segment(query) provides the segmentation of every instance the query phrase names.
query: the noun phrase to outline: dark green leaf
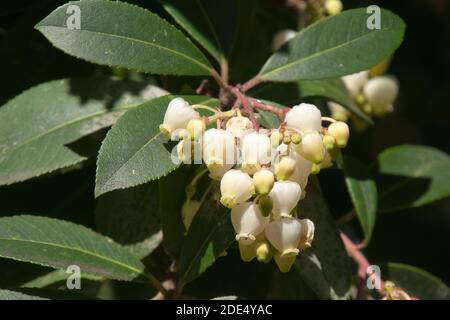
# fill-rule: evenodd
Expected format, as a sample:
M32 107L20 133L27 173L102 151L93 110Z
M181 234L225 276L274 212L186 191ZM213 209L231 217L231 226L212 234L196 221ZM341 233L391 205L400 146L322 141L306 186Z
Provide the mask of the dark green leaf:
M313 221L316 227L314 239L312 247L300 253L297 261L299 272L304 281L315 293L320 299L344 299L348 298L352 275L349 257L340 238L333 219L329 212L320 190L317 180L310 176L310 181L306 189L307 195L305 199L300 203L299 210L299 219L307 218Z
M171 14L178 24L184 28L189 34L220 62L223 62L231 52L235 40L238 25L237 21L239 12L239 0L201 0L189 1L167 0L160 0L166 10Z
M44 288L59 282L66 282L71 273L67 273L66 270L54 270L42 276L36 278L23 284L21 287L26 288ZM97 276L85 273L81 273L81 282L84 279L99 281L103 280L104 278Z
M71 2L56 9L48 16L35 26L41 32L58 48L71 55L97 64L127 68L139 71L160 74L187 75L209 75L213 69L203 54L177 29L156 15L142 8L125 3L112 1L92 0ZM69 29L67 24L71 16L66 12L70 5L76 5L80 10L80 29Z
M18 291L15 291L0 289L0 300L50 300L47 298L45 298L37 296L28 295Z
M445 300L447 299L450 292L448 287L438 278L424 270L409 265L389 262L387 263L380 264L381 276L383 279L392 281L399 287L404 290L410 295L420 299Z
M45 217L21 215L17 216L0 218L0 256L11 259L33 263L65 270L68 266L75 265L79 266L81 271L111 279L122 280L131 280L141 275L144 270L144 265L126 249L107 238L85 227L68 222Z
M368 15L365 8L348 10L338 15L327 18L316 23L300 32L279 50L271 56L261 70L258 77L264 81L290 81L332 78L368 69L392 54L402 41L405 29L405 25L401 18L386 10L381 10L381 29L370 30L367 26Z
M235 234L231 223L230 212L213 198L205 202L195 217L184 241L181 253L180 262L180 284L181 286L195 279L214 263L219 256L232 244L235 239Z
M35 87L26 91L10 101L0 109L0 186L18 182L78 163L86 159L85 155L78 151L73 143L83 137L111 125L126 110L147 99L166 94L161 88L125 81L116 81L105 79L88 79L81 78L52 81Z
M155 182L123 190L116 190L110 193L105 194L98 199L96 210L96 224L99 232L126 246L134 255L142 259L150 254L153 250L157 248L162 241L162 233L160 227L158 208L159 204L159 199L158 184Z
M378 175L379 205L380 211L385 212L398 210L410 207L418 207L444 198L450 195L450 157L445 153L441 151L427 146L411 145L402 145L387 149L378 156Z
M365 243L368 244L371 238L376 219L377 207L378 200L377 197L377 190L375 182L372 178L367 167L357 159L346 155L341 161L340 165L344 171L346 184L357 215L365 235Z
M172 160L170 151L167 150L165 145L168 140L159 130L159 126L163 121L165 112L169 103L174 97L170 96L164 96L147 102L135 108L121 117L107 135L101 146L97 163L97 168L95 194L97 196L113 190L128 188L161 178L178 167ZM186 100L193 104L204 104L216 100L201 96L184 96Z

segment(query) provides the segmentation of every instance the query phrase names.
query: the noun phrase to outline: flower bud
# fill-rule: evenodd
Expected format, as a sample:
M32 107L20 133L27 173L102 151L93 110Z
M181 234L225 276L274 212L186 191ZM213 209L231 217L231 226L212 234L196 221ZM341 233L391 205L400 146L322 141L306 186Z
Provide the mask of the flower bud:
M270 192L273 187L275 181L274 176L274 175L270 170L266 169L261 169L255 173L253 177L253 181L255 188L255 192L259 194L260 195L266 195Z
M364 87L364 93L368 103L372 106L372 113L377 116L382 116L389 112L393 111L393 104L397 97L398 93L398 85L396 81L388 77L384 76L380 76L371 79Z
M261 168L261 165L269 164L271 160L271 155L272 151L271 142L268 136L263 133L254 132L244 136L242 144L242 170L250 174L253 174Z
M295 133L291 135L291 142L295 144L297 144L301 143L302 137L299 133Z
M200 117L199 113L194 110L184 99L180 98L176 98L171 100L166 111L163 122L160 126L160 131L174 140L173 134L175 130L187 128L186 127L189 121L193 119L199 119Z
M253 125L251 121L246 117L241 116L237 116L229 119L226 124L226 130L230 132L234 137L235 138L240 140L247 134L253 131L254 126Z
M203 136L203 159L205 163L208 168L222 168L226 165L234 164L236 160L236 150L234 138L231 133L221 129L212 128L206 131Z
M274 255L274 259L278 267L281 272L285 273L289 272L291 268L294 264L296 260L296 256L292 256L282 257L281 254L277 253Z
M246 201L251 198L252 194L252 189L254 188L252 178L247 174L239 170L231 169L225 173L221 180L220 187L221 193L221 197L220 201L225 207L232 208L238 204L242 203Z
M200 119L193 119L188 122L186 129L187 129L189 136L190 140L198 140L206 129L206 124L204 120Z
M273 188L269 195L273 202L273 213L278 217L286 216L290 216L291 211L295 208L300 198L301 194L301 189L299 184L295 182L291 181L276 181Z
M344 148L347 144L349 137L350 134L348 125L344 122L336 122L331 124L328 128L328 135L330 135L334 138L336 142L336 146L339 148Z
M280 48L297 34L294 30L289 29L285 29L278 32L274 35L272 42L272 49L274 52L278 50Z
M367 82L369 78L369 72L367 71L361 71L361 72L349 75L342 77L342 81L343 81L347 89L352 96L355 97L359 94L364 86Z
M333 119L346 122L350 118L351 114L348 110L339 104L331 101L330 100L327 104L330 110L331 116Z
M299 252L298 245L302 235L302 226L298 219L294 218L282 218L271 222L266 226L265 231L265 236L275 249L277 249L281 256L282 257L296 256Z
M252 243L256 240L256 236L262 232L269 221L269 218L262 215L257 205L250 202L245 202L234 207L231 212L231 219L234 229L236 233L236 240L245 245L248 245Z
M273 203L270 197L268 196L262 196L259 198L258 205L260 210L263 216L265 217L269 216L273 209Z
M296 167L296 162L294 158L290 156L281 156L279 160L275 165L275 173L278 181L279 180L287 180L293 173Z
M240 255L242 260L246 262L250 262L252 260L256 257L256 243L254 242L249 245L246 245L240 242L239 242L238 246L239 246Z
M283 140L283 134L281 132L277 131L273 131L270 136L271 143L273 148L277 148Z
M311 173L312 175L316 175L320 173L321 168L321 164L315 164L315 162L312 166Z
M266 241L260 241L256 243L256 256L258 261L261 262L265 263L269 262L272 256L269 243Z
M314 224L311 220L307 219L303 219L299 221L301 225L302 231L300 240L298 246L298 248L300 251L307 248L311 247L312 242L314 238L314 234L315 228Z
M308 160L312 161L314 163L319 163L324 159L324 154L323 141L321 135L317 132L310 132L304 136L301 143L297 147L297 151L300 155Z
M305 103L302 103L293 107L285 116L285 120L288 126L301 130L304 133L315 131L319 131L321 128L321 113L319 109L314 105Z
M341 1L339 0L326 0L325 5L325 9L329 15L334 15L338 14L342 11L343 7L343 5Z
M234 165L235 164L226 164L222 167L218 168L208 168L209 172L209 177L214 180L221 180L224 174L231 169Z
M335 139L332 135L326 134L328 135L323 136L323 144L326 150L330 150L334 148L335 146Z

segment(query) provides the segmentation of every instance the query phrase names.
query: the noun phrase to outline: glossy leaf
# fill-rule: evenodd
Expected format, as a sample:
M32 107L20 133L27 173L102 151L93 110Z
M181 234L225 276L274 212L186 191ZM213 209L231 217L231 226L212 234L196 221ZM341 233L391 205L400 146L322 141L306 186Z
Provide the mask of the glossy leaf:
M445 300L449 298L450 290L447 285L443 283L440 279L426 271L416 267L404 264L390 262L386 263L380 264L381 275L384 280L389 280L395 283L395 285L399 287L412 296L420 299L439 300Z
M96 213L96 225L99 232L126 246L134 255L142 259L149 255L153 250L157 248L162 241L162 234L160 226L158 210L159 200L158 183L149 183L132 188L121 190L116 190L110 193L105 194L97 200Z
M136 186L163 177L180 166L171 159L172 147L164 145L169 141L159 130L159 126L163 121L165 112L169 103L174 97L170 96L164 96L147 102L128 112L118 120L116 124L108 133L102 144L98 157L95 192L96 196L118 189L123 189ZM216 100L201 96L186 96L185 99L192 104L203 104Z
M367 23L370 14L367 14L365 8L348 10L338 15L330 17L313 24L299 33L279 50L270 57L261 70L258 76L262 81L290 81L332 78L368 69L392 54L402 41L405 29L405 25L401 18L386 10L381 10L380 16L381 28L372 30L368 28Z
M220 257L235 240L235 234L231 223L230 212L214 199L209 199L203 205L195 217L185 238L180 257L180 285L182 286L198 277Z
M377 198L377 189L376 184L372 177L371 177L369 169L362 163L358 160L349 156L345 156L342 160L340 166L344 169L345 180L354 208L365 235L365 244L369 243L375 225L378 199Z
M319 187L317 179L311 177L306 189L307 195L304 200L300 203L298 214L300 219L308 218L313 221L316 227L314 238L311 248L307 249L299 254L297 261L299 272L303 280L315 293L320 299L344 299L348 298L352 274L350 260L340 238L333 219L325 203Z
M233 47L236 36L238 24L239 4L239 0L201 0L189 1L167 0L160 0L164 7L180 26L182 26L189 34L194 39L204 47L217 61L222 62L229 56Z
M450 159L449 155L441 151L427 146L411 145L402 145L387 149L378 156L378 175L379 205L380 211L385 212L399 210L411 207L418 207L444 198L450 195Z
M85 227L68 222L45 217L21 215L17 216L0 218L0 256L11 259L33 263L65 270L68 266L75 265L79 266L81 271L111 279L122 280L132 280L142 274L145 266L125 248Z
M73 274L67 272L66 270L54 270L42 276L40 276L23 284L21 287L26 288L44 288L60 282L66 283L68 277ZM85 273L81 273L81 282L85 279L88 280L99 281L104 280L104 278L97 276Z
M21 181L76 164L88 158L76 148L75 142L84 137L114 123L119 116L126 110L133 107L142 101L166 94L161 88L128 81L116 81L105 79L81 78L58 80L42 84L28 90L16 97L0 108L0 185L6 185Z
M70 2L58 8L35 26L56 47L73 56L95 63L103 65L127 68L149 73L179 75L209 75L213 69L203 54L178 30L167 22L156 15L140 7L121 2L97 0ZM80 15L80 27L74 25L68 12L74 14L73 6L78 6Z

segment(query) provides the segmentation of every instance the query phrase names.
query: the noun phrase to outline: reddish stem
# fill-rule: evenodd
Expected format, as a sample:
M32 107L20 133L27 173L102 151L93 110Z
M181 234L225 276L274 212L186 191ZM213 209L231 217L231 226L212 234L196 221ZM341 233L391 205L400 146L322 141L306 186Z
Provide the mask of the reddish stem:
M281 119L285 118L284 117L284 113L283 109L278 108L270 105L265 104L258 100L253 98L249 98L251 102L254 107L263 110L268 111L275 114Z
M244 109L247 113L248 114L250 119L254 126L256 131L259 131L260 127L254 114L252 106L247 96L246 96L242 93L238 87L233 87L232 92L242 104Z
M197 88L196 90L196 94L208 93L206 94L210 95L208 88L208 80L206 79L204 79Z
M243 84L241 88L242 92L246 92L257 85L261 82L261 79L256 76L255 76Z

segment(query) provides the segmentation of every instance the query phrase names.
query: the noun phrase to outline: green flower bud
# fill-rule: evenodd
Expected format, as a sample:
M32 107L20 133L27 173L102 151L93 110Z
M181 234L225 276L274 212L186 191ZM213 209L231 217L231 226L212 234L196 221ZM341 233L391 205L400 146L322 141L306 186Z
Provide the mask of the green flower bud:
M331 124L328 128L328 134L334 137L336 142L336 146L339 148L344 148L347 144L349 137L350 134L348 125L344 122L336 122Z
M323 142L325 149L330 150L334 149L335 145L335 138L333 136L329 135L325 135L323 138Z
M263 242L258 242L256 245L256 256L258 261L261 262L265 263L269 262L272 256L269 243L266 241L261 241Z
M273 203L270 197L268 196L261 196L259 199L258 205L262 215L265 217L269 216L269 215L272 211L273 207Z
M256 193L262 195L267 195L272 189L275 181L274 176L274 175L271 171L266 169L264 169L257 171L253 176L253 181Z
M283 156L275 165L275 175L276 173L277 180L286 180L291 176L294 171L296 167L296 163L295 159L289 156Z
M295 134L292 134L291 138L291 142L295 144L300 144L302 140L302 136L298 133L293 133Z

